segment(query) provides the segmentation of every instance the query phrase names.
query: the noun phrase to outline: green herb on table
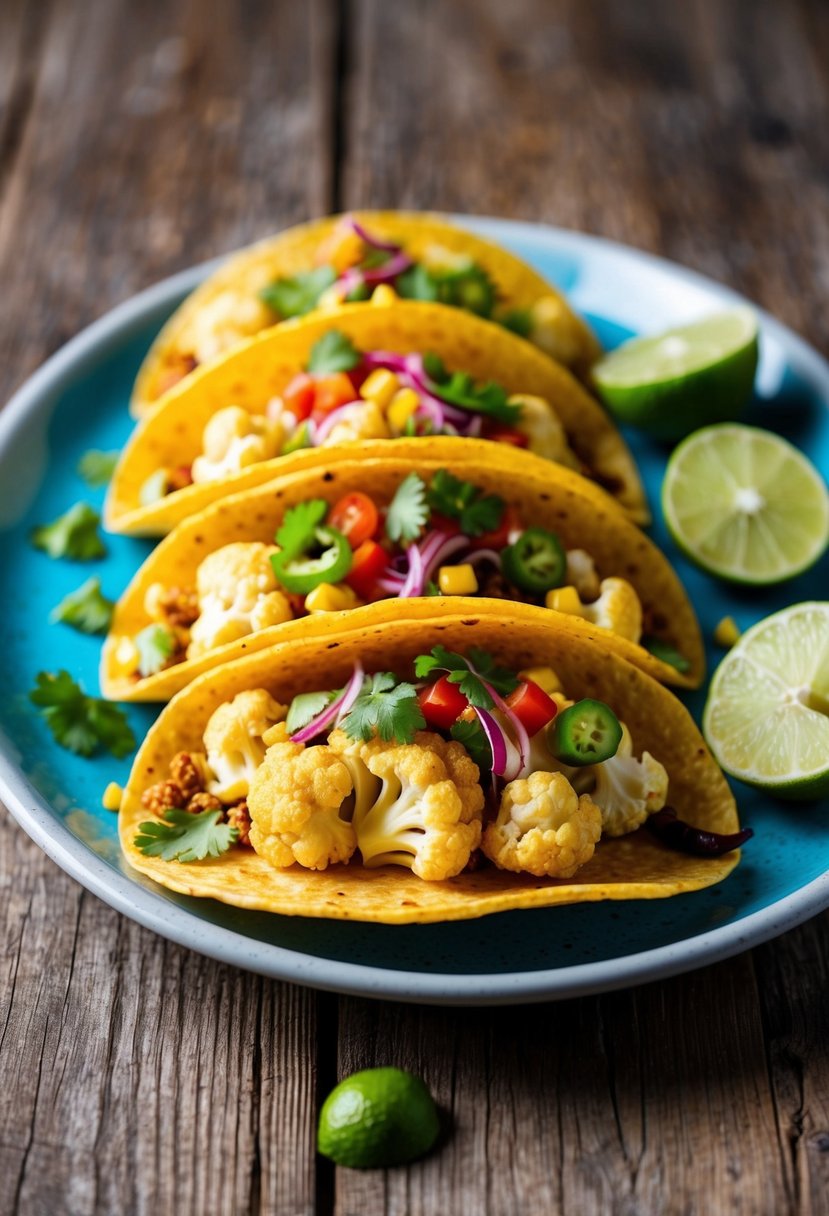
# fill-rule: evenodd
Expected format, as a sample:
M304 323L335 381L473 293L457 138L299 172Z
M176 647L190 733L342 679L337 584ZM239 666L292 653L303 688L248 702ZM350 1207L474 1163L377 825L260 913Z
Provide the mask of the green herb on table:
M65 596L52 611L49 618L52 623L64 623L84 633L91 634L105 634L110 626L115 603L102 595L100 581L97 577L91 577L74 591Z
M78 502L63 515L48 524L35 527L31 534L31 543L48 554L52 558L66 558L79 561L93 560L106 556L106 548L97 531L100 520L99 514L88 503Z
M91 449L83 454L77 467L77 471L84 481L92 488L97 488L106 485L111 479L120 455L118 451L104 451L96 449Z
M136 740L122 710L109 702L87 695L82 686L73 679L66 670L56 673L38 672L35 688L29 694L31 701L37 706L57 743L68 750L85 757L91 756L101 747L117 758L122 758L135 748Z

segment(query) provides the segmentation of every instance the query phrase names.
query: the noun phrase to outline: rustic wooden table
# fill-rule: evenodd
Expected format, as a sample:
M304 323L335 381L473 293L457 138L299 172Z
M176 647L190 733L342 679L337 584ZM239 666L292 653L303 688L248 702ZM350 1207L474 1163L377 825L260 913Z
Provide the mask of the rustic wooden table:
M170 272L317 213L363 204L438 208L545 220L626 241L677 259L743 290L826 351L829 347L829 9L824 0L704 0L672 5L656 0L466 0L351 0L131 3L127 0L2 0L0 17L0 396L4 397L55 348L107 308ZM438 1011L322 995L237 972L170 945L112 911L59 871L7 817L0 823L4 980L0 1003L0 1209L4 1213L247 1213L434 1213L829 1213L829 919L825 916L728 963L622 994L524 1009ZM399 1063L422 1073L452 1118L444 1149L409 1169L362 1173L334 1169L313 1154L319 1096L343 1073L377 1063Z

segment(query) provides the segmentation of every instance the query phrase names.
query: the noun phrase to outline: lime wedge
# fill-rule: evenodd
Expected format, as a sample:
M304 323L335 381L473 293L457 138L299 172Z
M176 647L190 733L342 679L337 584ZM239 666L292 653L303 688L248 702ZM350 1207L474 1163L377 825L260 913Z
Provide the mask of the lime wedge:
M732 776L788 799L819 798L829 794L829 602L798 603L767 618L746 632L723 660L714 675L704 713L703 730L717 761Z
M761 585L779 582L806 570L821 556L829 539L829 494L817 470L799 451L781 437L764 430L733 424L723 424L698 431L679 444L668 463L662 489L662 503L665 521L676 543L690 558L709 573L734 582Z
M756 315L748 308L740 307L655 336L632 339L599 361L593 368L593 377L603 401L619 420L639 427L660 438L679 439L702 426L738 418L751 395L758 359L758 331Z

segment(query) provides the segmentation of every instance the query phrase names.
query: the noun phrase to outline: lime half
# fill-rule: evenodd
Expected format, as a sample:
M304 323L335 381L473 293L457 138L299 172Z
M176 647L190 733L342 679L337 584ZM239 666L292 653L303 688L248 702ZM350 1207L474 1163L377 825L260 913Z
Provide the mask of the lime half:
M703 730L717 761L732 776L788 799L819 798L829 794L829 602L798 603L767 618L746 632L723 660L714 675L704 713Z
M761 585L782 581L810 567L822 554L829 539L829 494L816 468L796 449L781 437L764 430L733 424L724 424L697 431L677 447L668 463L662 489L662 504L666 523L675 541L694 562L710 573L734 582Z
M388 1167L410 1161L425 1154L434 1144L440 1129L438 1111L429 1090L420 1078L393 1066L360 1071L346 1078L330 1093L321 1110L318 1131L318 1151L338 1164L354 1168Z
M738 418L751 395L758 361L758 320L750 308L740 307L655 336L632 339L599 361L593 368L594 381L604 402L619 420L639 427L660 438L679 439L702 426Z

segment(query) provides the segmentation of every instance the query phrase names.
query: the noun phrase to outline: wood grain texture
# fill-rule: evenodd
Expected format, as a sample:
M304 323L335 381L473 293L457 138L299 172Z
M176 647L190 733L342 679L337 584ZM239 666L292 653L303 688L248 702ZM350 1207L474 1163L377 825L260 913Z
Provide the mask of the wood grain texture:
M608 235L676 258L742 289L828 349L825 289L829 274L829 8L819 0L691 0L683 5L572 0L316 0L306 5L260 0L129 4L124 0L6 0L0 20L0 399L80 326L159 276L336 205L413 205L541 219ZM0 1211L28 1216L122 1212L369 1216L510 1216L531 1213L824 1216L829 1192L829 915L732 962L630 992L528 1009L431 1010L316 995L234 971L174 947L115 914L56 869L9 819L0 819L0 918L5 946L0 994ZM334 1169L312 1153L318 1101L340 1074L388 1062L422 1073L446 1113L441 1150L411 1168L365 1173Z

